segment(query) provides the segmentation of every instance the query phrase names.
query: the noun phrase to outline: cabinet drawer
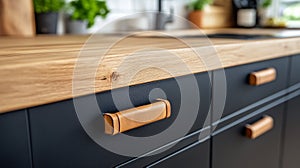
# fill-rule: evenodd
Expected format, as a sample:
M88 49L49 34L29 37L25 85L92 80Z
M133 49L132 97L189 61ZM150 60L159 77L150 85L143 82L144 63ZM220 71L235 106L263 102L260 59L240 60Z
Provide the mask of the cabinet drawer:
M108 151L93 141L87 134L82 127L77 117L72 99L67 101L55 103L29 109L31 125L33 156L34 166L39 167L113 167L132 159L132 157L124 156L118 154L113 151ZM186 90L187 93L182 93L175 79L166 80L130 87L129 92L132 104L137 107L150 103L149 94L152 99L161 98L161 92L155 93L150 92L154 90L163 90L166 99L170 101L172 110L171 118L166 119L125 132L124 134L134 137L146 137L158 134L168 128L175 120L182 103L181 94L187 94L196 90ZM210 81L207 73L203 73L195 75L197 80L201 94L198 114L195 123L188 132L194 132L211 123L203 124L208 114L210 102ZM129 104L123 103L118 110L114 103L111 91L102 93L95 95L102 113L111 113L132 108ZM126 148L124 137L118 134L113 136L104 133L104 127L103 123L94 123L94 121L90 121L93 128L100 128L101 131L97 132L98 136L107 140L113 144L119 142L123 142L117 147ZM176 140L176 138L170 134L167 138L149 142L149 147L139 147L143 154ZM75 100L83 103L85 112L98 110L88 104L89 99L91 95L78 98ZM126 88L122 88L113 91L115 95L121 98L126 97ZM180 80L188 85L191 76L184 76L176 80ZM188 104L185 104L187 110L183 113L189 113L193 111L189 110ZM192 101L193 97L186 97L186 102ZM94 116L102 118L102 114L98 114ZM183 123L182 127L187 127ZM181 132L181 129L176 130ZM135 150L133 147L131 150Z
M171 148L167 150L163 150L169 147L170 146L166 145L158 150L158 149L154 151L158 154L151 153L138 158L135 158L125 163L120 164L122 165L117 166L117 168L124 168L141 167L145 167L154 163L159 162L168 158L171 158L171 156L175 156L175 153L180 155L181 153L185 153L182 151L186 151L192 147L196 146L190 144L195 144L206 143L206 141L209 141L210 133L210 127L206 127L206 128L200 130L192 134L191 134L178 142ZM208 160L204 160L207 159L210 155L210 151L206 151L208 150L208 145L207 148L199 150L198 153L200 153L206 156L202 158L203 165L207 165Z
M205 120L209 121L209 113L211 93L211 86L209 77L207 73L201 73L194 76L197 81L197 86L200 91L200 103L196 102L198 107L194 107L195 104L193 104L195 98L192 96L195 91L191 84L189 84L193 82L193 76L187 76L179 77L175 79L171 79L149 83L135 86L129 88L129 97L132 102L136 107L148 104L150 104L149 97L153 100L159 98L165 97L169 101L171 105L171 114L170 118L128 131L123 133L132 136L143 137L155 135L165 130L174 123L178 115L180 109L185 115L189 115L189 113L194 113L193 109L197 109L198 116L195 119L193 126L189 132L193 132L210 125L210 123L208 122L204 124ZM99 94L97 96L100 107L102 112L107 113L105 112L113 113L118 111L127 109L132 108L129 104L121 103L121 109L117 109L110 91L105 93ZM119 89L113 92L115 97L126 97L126 89ZM181 127L179 131L185 128L188 124L182 123ZM190 122L191 118L185 122ZM178 85L185 85L182 87ZM183 87L186 90L182 90Z
M227 94L224 111L222 117L226 116L235 112L242 108L254 103L262 99L278 92L286 88L287 83L288 69L288 58L282 58L260 62L225 69L225 73L227 82ZM257 86L251 85L249 83L250 74L254 72L259 72L269 68L274 68L276 71L276 79L272 81ZM218 83L222 83L219 78L220 70L214 72L214 83L215 87L218 87ZM215 92L215 97L218 97L218 93L217 88L214 88ZM214 114L213 117L213 121L216 121L218 115ZM266 79L269 77L266 75Z
M300 96L297 96L287 102L287 106L285 116L285 120L286 118L284 129L285 129L283 139L284 139L283 143L283 168L287 167L288 168L295 168L299 167L300 163L300 156L299 158L300 152L299 150L300 146L300 133L299 135L300 125L299 121L300 119L300 115L299 111L300 107ZM289 85L291 86L296 84L300 82L300 55L290 57L291 61L291 69ZM299 92L299 90L295 92L293 93Z
M290 83L288 84L292 85L296 84L300 82L300 65L299 67L300 63L300 55L296 56L294 56L290 58L291 60L291 70Z
M149 168L152 167L158 168L175 167L179 167L200 168L209 168L209 158L210 154L209 149L209 144L210 144L209 140L207 140L203 142L198 142L191 145L168 156L151 164L145 167Z
M0 167L17 168L21 167L26 168L30 168L31 166L30 152L29 141L29 134L28 127L27 118L25 110L20 111L12 112L5 114L0 114L0 136L1 134L0 143Z
M268 167L277 168L279 167L280 153L280 145L282 122L282 118L284 110L284 105L279 105L263 113L254 116L236 125L225 131L213 136L212 146L213 148L212 152L213 168L222 168L226 167L235 168L242 168L240 167L249 168L264 168ZM271 116L274 120L273 124L273 128L255 139L251 139L245 136L246 132L246 128L247 124L251 124L256 123L262 119L266 115Z
M299 135L300 127L300 122L299 124L300 116L300 96L299 96L295 98L289 101L288 100L287 106L285 126L285 132L284 130L285 135L283 136L284 138L284 143L283 148L284 146L283 153L283 168L298 168L300 164L300 150L299 152L300 146L300 133Z
M105 150L95 143L86 133L80 124L76 115L72 99L63 102L56 103L30 109L30 116L32 140L33 158L34 167L39 167L48 168L55 167L59 168L68 167L113 167L115 163L123 162L129 159L128 157L124 157Z

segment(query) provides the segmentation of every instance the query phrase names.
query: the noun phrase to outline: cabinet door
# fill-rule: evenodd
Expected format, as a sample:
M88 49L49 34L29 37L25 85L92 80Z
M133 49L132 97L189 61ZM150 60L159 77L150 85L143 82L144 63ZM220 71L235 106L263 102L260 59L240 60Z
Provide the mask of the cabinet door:
M291 67L290 82L289 80L290 84L291 85L292 85L296 84L300 82L300 73L299 75L300 69L300 55L296 55L298 56L294 56L290 58L291 60L291 65L290 69Z
M95 143L85 132L81 126L77 118L74 107L73 102L70 100L40 107L30 109L30 117L33 153L33 166L39 168L61 168L70 167L74 168L89 167L89 168L96 167L113 167L116 163L125 161L130 158L123 157L108 151Z
M298 168L300 164L300 132L299 134L300 128L300 96L294 98L287 102L287 106L285 116L286 121L285 122L285 129L283 139L283 168ZM293 85L297 86L300 82L300 73L299 75L300 69L300 56L294 56L290 58L291 60L291 69L289 85L291 86ZM296 90L293 94L297 92Z
M229 68L225 69L226 80L227 84L227 95L224 110L222 117L227 116L236 112L242 108L255 103L260 100L272 95L286 88L287 81L288 77L288 58L278 58L280 59L275 59L243 65ZM276 77L274 81L269 82L255 86L250 84L250 74L256 72L260 72L273 67L276 71ZM220 70L216 70L218 71L214 71L214 87L219 88L223 87L218 85L224 85L219 76L220 74ZM213 122L217 121L219 118L213 113ZM215 97L218 97L218 91L215 91ZM264 76L269 78L271 76Z
M0 143L0 168L17 168L21 167L23 168L27 168L31 167L31 164L29 143L28 128L25 110L20 111L12 112L0 115L0 136L1 134Z
M282 118L284 109L284 105L280 105L262 113L258 114L244 121L243 121L227 130L213 136L212 151L212 167L215 168L279 168L280 151L280 147L282 122ZM274 121L274 126L272 129L255 139L250 139L245 136L245 127L247 124L251 124L255 123L266 115L271 116Z
M137 107L150 103L149 97L156 99L165 94L165 98L170 101L172 113L170 118L166 119L124 132L124 134L134 137L139 142L143 141L138 137L149 137L158 134L171 126L179 114L179 110L183 105L181 98L183 99L181 94L185 94L186 110L182 112L187 115L193 112L197 115L194 122L190 122L192 126L188 127L186 123L182 123L176 133L172 132L165 138L157 139L153 141L145 141L148 146L138 146L131 141L118 134L113 136L104 133L104 124L98 121L102 119L102 114L96 110L100 108L102 113L111 113L132 108L128 102L124 101L126 94L126 88L117 89L110 92L103 92L96 95L99 107L95 108L89 105L89 99L92 95L76 98L77 101L81 102L83 111L87 113L91 112L96 112L88 122L93 129L94 133L116 147L123 149L128 153L137 149L142 152L139 156L161 147L178 139L174 134L183 132L181 138L190 132L194 132L199 130L203 127L208 127L210 123L203 124L209 112L210 102L210 91L209 78L207 73L196 74L197 83L198 81L201 92L201 103L198 103L199 108L191 107L194 97L188 95L198 90L190 88L190 76L184 76L177 79L171 79L144 84L130 87L129 92L132 104ZM98 145L85 131L80 123L72 99L67 101L59 102L32 108L29 109L32 139L33 157L34 166L46 168L59 167L87 167L92 168L105 167L115 167L134 158L130 156L124 156L116 152L107 150L102 146ZM117 108L114 102L112 92L119 98L121 98L121 109ZM176 80L180 80L185 84L188 89L181 91ZM185 127L188 129L185 133L181 129ZM129 149L125 147L132 145L136 145ZM174 152L173 148L167 151L170 153ZM158 91L158 94L152 91Z
M300 128L300 96L291 100L287 103L286 119L285 130L284 142L283 159L283 168L298 168L300 164L300 132L299 134Z
M209 168L209 143L210 145L209 140L206 140L206 141L193 144L187 147L168 156L149 165L148 164L147 168L153 167L156 168L160 168L175 167L173 168L179 167L200 168Z
M194 166L192 167L209 168L210 152L210 140L209 140L211 128L209 127L204 129L197 131L199 133L187 136L170 149L165 151L164 152L164 148L168 147L167 145L161 148L156 150L157 154L145 156L133 159L128 162L122 164L117 167L119 168L145 167L149 166L158 167L182 167L187 162L189 162L189 167Z

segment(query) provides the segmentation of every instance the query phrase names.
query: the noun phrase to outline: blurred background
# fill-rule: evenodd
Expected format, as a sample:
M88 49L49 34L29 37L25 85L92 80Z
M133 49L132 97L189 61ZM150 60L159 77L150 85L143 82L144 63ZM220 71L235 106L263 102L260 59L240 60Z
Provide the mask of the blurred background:
M247 4L255 3L257 15L260 19L254 27L292 28L300 28L300 0L254 0L224 0L125 0L27 0L0 0L0 35L17 35L32 36L36 34L82 34L95 33L101 28L101 32L118 32L144 30L159 30L163 29L170 30L191 28L191 25L176 18L173 15L192 20L189 14L195 10L200 10L202 21L199 25L194 22L199 28L212 28L235 27L237 26L234 19L236 10L235 1L242 4ZM245 8L245 6L240 6L240 8Z

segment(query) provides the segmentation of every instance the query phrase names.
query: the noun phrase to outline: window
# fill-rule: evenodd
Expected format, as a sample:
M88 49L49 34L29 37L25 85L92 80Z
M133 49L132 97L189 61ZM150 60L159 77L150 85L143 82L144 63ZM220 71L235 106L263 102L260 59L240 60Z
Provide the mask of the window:
M300 28L300 0L277 0L278 6L278 16L284 19L286 22L287 27L294 28ZM276 3L276 0L275 1Z

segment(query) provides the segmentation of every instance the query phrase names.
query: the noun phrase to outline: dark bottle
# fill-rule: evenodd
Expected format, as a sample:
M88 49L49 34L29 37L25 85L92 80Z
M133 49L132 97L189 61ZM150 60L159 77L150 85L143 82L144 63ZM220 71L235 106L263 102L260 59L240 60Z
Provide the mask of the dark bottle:
M256 27L258 18L257 15L257 0L233 0L233 7L234 17L235 23L237 27L250 28Z

